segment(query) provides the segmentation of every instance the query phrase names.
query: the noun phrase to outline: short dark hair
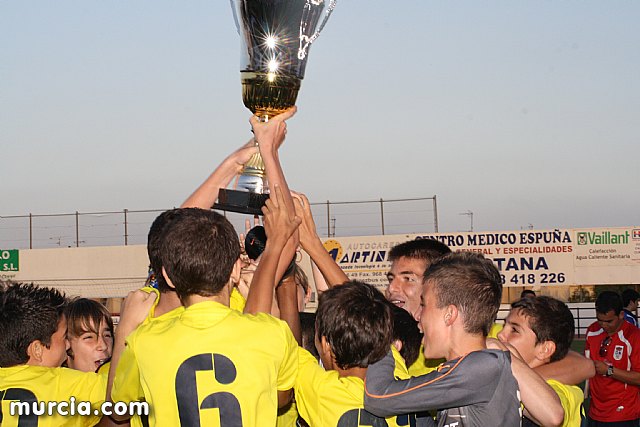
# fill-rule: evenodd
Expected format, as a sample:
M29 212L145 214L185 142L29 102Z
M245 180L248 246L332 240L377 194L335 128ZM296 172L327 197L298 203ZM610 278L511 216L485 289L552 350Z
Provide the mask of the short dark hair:
M621 293L622 302L624 307L626 308L629 304L630 302L639 300L640 298L640 293L638 293L635 289L627 288Z
M318 338L325 337L333 352L337 366L342 369L357 367L365 368L383 358L390 349L392 338L393 327L390 307L383 294L371 285L357 281L348 281L342 285L333 287L320 295L318 308L316 314L316 331Z
M502 292L502 281L498 270L491 260L485 258L482 254L466 252L456 252L445 255L434 262L425 273L424 284L434 286L437 308L443 308L449 305L454 305L463 316L464 329L467 333L488 335L490 328L495 320L500 305Z
M393 262L402 257L423 260L430 264L440 257L451 252L450 248L443 243L437 240L429 238L422 239L417 239L401 243L391 248L389 252L389 261Z
M28 363L29 357L27 351L30 344L37 340L49 348L52 336L57 330L62 317L67 300L58 290L24 283L9 283L0 295L0 367L4 368Z
M214 211L195 208L184 208L181 213L174 218L164 234L161 244L160 255L163 266L176 291L178 297L182 300L191 295L210 296L218 295L228 282L234 265L240 254L240 246L236 232L230 222L223 216Z
M423 337L423 334L419 331L418 323L410 313L406 310L397 306L390 304L393 320L393 341L399 340L402 344L402 348L399 352L403 358L407 367L413 364L418 358Z
M554 298L546 296L542 296L534 298L524 298L512 304L512 309L517 310L528 319L529 326L536 335L536 345L546 341L551 341L555 343L556 349L550 360L551 362L559 360L565 357L569 349L575 333L575 323L573 315L566 304Z
M520 295L520 298L524 298L528 296L536 297L536 293L532 290L531 290L526 289L522 291Z
M165 232L177 216L181 214L182 209L172 209L163 212L154 220L149 230L147 244L147 250L151 268L155 277L159 292L164 293L174 291L167 283L162 273L163 266L160 254L162 240Z
M619 315L623 308L622 298L619 294L613 291L602 291L598 296L595 303L596 313L606 314L610 311L614 311L615 315Z

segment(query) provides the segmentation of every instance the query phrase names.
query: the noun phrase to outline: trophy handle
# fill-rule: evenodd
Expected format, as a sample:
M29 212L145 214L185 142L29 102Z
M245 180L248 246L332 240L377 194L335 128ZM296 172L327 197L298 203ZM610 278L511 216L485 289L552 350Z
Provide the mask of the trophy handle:
M312 12L312 6L317 6L321 4L323 0L307 0L304 8L300 31L300 44L298 52L298 59L304 60L306 56L306 52L308 48L318 37L326 24L336 5L337 0L328 0L329 4L325 12L325 16L315 32L310 36L304 34L303 23L307 22L307 18Z
M238 0L230 0L230 4L232 11L234 20L238 34L241 35L240 25L238 17L237 6L236 1Z

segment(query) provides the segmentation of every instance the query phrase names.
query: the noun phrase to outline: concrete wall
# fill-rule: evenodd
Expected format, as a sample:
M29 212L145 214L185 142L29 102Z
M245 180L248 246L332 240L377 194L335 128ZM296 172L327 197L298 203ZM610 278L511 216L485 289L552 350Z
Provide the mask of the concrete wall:
M112 298L125 296L129 291L137 289L143 285L147 276L149 262L146 250L146 245L136 245L132 246L121 246L19 250L19 270L14 272L4 272L0 278L7 280L30 282L57 288L64 292L69 296L81 296L91 298Z

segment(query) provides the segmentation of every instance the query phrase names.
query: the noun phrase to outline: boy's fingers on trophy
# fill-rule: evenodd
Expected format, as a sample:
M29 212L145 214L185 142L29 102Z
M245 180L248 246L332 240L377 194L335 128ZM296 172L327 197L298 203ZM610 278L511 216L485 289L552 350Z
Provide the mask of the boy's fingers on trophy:
M283 112L273 117L270 121L284 122L285 121L292 117L297 112L297 108L298 107L294 106L289 108Z
M252 127L251 132L255 134L254 129L255 128L257 124L261 123L260 119L258 116L254 115L252 115L249 120L250 123Z
M267 199L261 210L264 216L265 220L265 225L268 225L266 224L268 221L268 217L271 211L271 206L272 204L271 199Z

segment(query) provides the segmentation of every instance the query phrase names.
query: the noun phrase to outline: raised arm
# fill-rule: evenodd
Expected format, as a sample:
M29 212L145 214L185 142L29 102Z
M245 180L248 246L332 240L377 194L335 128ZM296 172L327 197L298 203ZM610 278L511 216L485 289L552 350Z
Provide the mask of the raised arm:
M244 145L229 155L193 193L185 200L181 206L182 208L191 207L206 209L210 209L217 199L220 188L226 188L230 181L241 172L243 166L258 150L254 137Z
M276 287L276 298L280 313L280 319L286 322L291 330L296 340L301 347L302 343L302 336L297 296L298 287L293 274L280 282Z
M286 121L294 115L297 111L296 107L292 107L284 112L273 117L267 122L261 122L257 116L252 116L250 120L256 141L259 145L259 149L265 166L265 171L269 186L273 192L276 185L280 187L283 193L284 203L287 208L290 212L295 212L292 198L280 163L278 150L284 141L286 134ZM278 264L276 276L278 279L282 277L294 256L299 243L297 230L296 230L283 250Z
M284 201L284 195L279 185L275 185L274 190L262 210L264 215L264 225L267 236L266 245L252 279L244 312L254 314L259 312L270 313L274 294L274 289L279 280L276 270L283 249L300 223L300 219L292 211L288 210Z
M318 235L311 211L310 204L306 196L300 193L294 193L296 214L301 218L302 222L299 229L300 241L301 246L309 255L326 281L326 285L330 287L341 284L349 280L347 276L326 250L323 245Z
M110 367L109 371L106 396L107 400L111 400L111 394L116 372L122 353L125 348L125 338L131 333L147 318L148 314L151 309L156 298L156 294L152 292L148 293L144 291L138 290L129 293L122 306L121 311L120 321L116 330ZM114 413L111 417L117 421L122 421L129 417L119 417Z

